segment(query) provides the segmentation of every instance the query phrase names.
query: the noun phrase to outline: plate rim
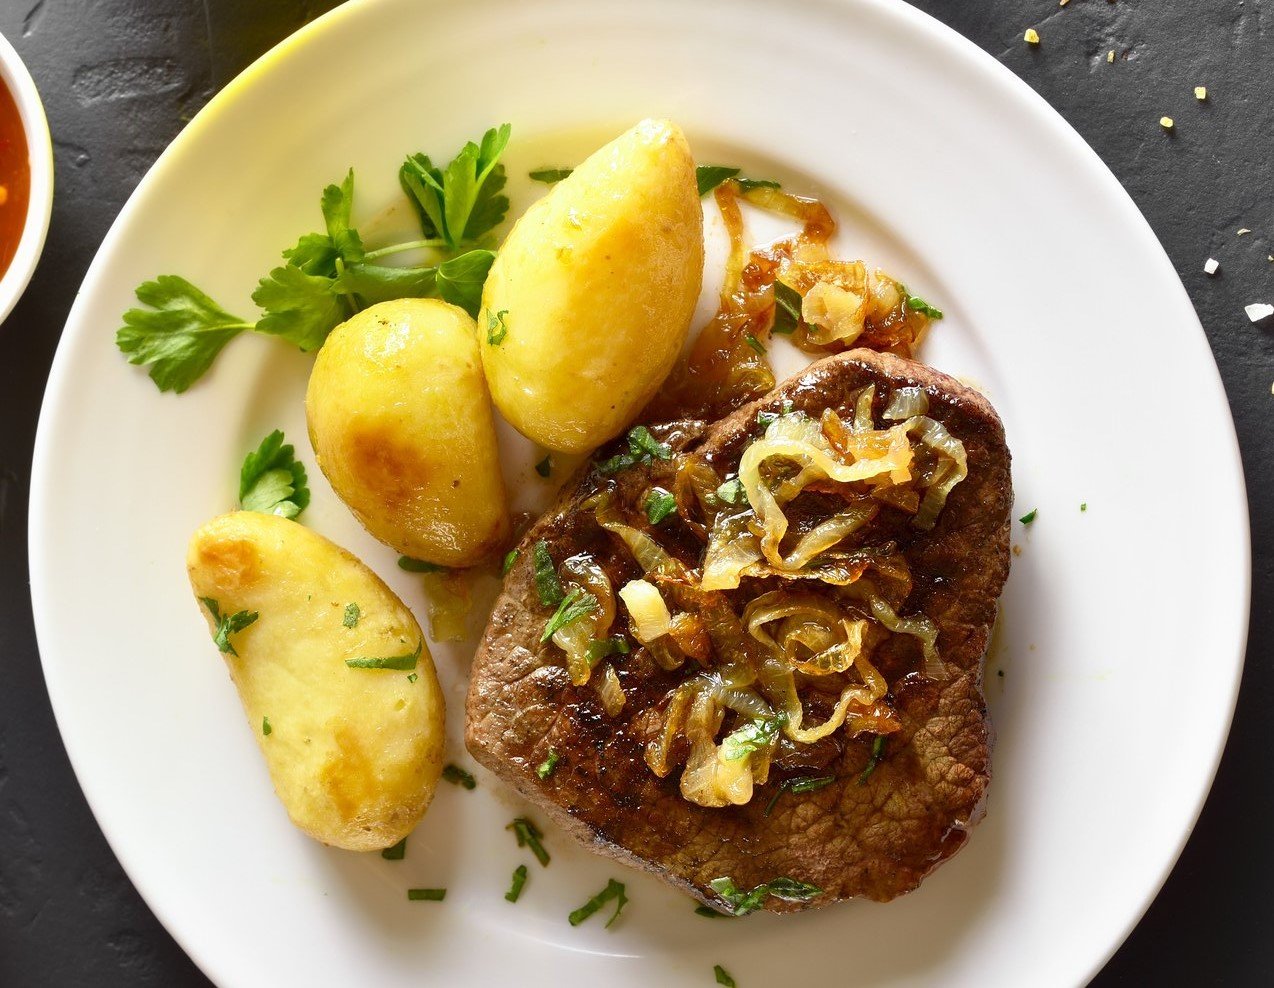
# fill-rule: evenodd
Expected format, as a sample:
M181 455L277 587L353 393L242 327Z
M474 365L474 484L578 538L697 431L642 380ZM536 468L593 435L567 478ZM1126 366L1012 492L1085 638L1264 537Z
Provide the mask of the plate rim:
M860 6L901 23L906 30L925 33L935 45L987 79L1001 96L1028 104L1030 114L1088 163L1122 208L1118 223L1137 230L1146 250L1167 273L1211 357L1198 371L1201 386L1205 377L1224 411L1230 429L1221 439L1233 467L1237 493L1245 510L1237 520L1238 620L1233 626L1237 658L1207 772L1200 778L1189 819L1181 821L1181 834L1141 897L1141 903L1121 929L1111 932L1105 952L1093 957L1084 977L1086 983L1102 970L1146 914L1178 862L1210 794L1232 726L1245 665L1250 622L1252 579L1251 513L1236 426L1211 343L1186 290L1161 241L1122 183L1080 133L1036 90L986 50L926 12L898 0L798 0L802 4L850 15ZM27 532L33 622L47 693L67 757L95 821L116 858L149 909L195 965L212 980L217 967L214 955L201 953L184 927L155 908L150 880L141 877L145 865L119 854L111 829L103 820L76 753L86 741L70 742L63 715L67 704L55 665L45 659L46 624L51 622L51 567L38 555L39 536L49 525L40 495L53 481L54 459L49 439L67 378L73 331L85 318L86 299L96 292L109 256L160 172L226 108L251 91L257 79L273 71L274 66L370 9L410 3L414 0L347 0L279 41L240 72L209 100L162 152L127 199L95 253L64 324L46 382L33 449ZM425 0L440 5L448 0Z

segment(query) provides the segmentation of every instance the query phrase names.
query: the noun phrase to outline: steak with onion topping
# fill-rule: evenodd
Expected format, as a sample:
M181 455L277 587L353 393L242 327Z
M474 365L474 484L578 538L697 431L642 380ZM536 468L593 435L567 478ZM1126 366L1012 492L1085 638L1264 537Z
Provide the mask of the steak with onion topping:
M732 902L719 894L725 878L743 892L784 877L814 887L819 894L759 897L770 911L791 911L859 896L883 902L916 888L925 876L962 847L985 808L993 736L982 691L983 663L1009 563L1010 459L1000 419L983 396L929 367L888 354L857 349L820 360L764 397L711 424L688 421L650 427L676 453L605 476L592 466L567 487L560 501L525 535L474 660L466 708L466 743L473 756L589 848L649 871L707 904L728 911ZM572 686L561 648L540 641L553 608L542 604L535 587L532 546L543 539L559 567L568 557L585 554L600 564L616 589L644 575L627 546L596 521L596 494L604 489L634 513L652 486L673 490L677 468L686 455L704 458L724 477L737 470L742 450L758 436L758 414L795 410L817 418L828 408L852 416L855 399L875 384L878 404L899 388L923 388L930 415L965 445L968 474L951 492L934 526L926 531L880 517L852 536L860 545L887 539L906 557L912 589L898 613L923 614L937 627L941 673L925 666L914 638L893 634L872 656L885 681L896 729L885 740L841 730L810 745L779 745L765 781L745 805L702 807L682 797L676 772L660 779L643 756L676 687L703 667L697 662L669 671L641 647L612 660L625 701L617 716L607 716L594 685ZM701 565L703 544L676 514L648 531L690 567ZM738 608L767 581L746 579L728 595ZM790 790L792 780L833 778L812 791ZM627 630L626 610L619 602L612 634ZM552 750L558 757L552 771L537 772ZM594 463L624 448L614 443Z

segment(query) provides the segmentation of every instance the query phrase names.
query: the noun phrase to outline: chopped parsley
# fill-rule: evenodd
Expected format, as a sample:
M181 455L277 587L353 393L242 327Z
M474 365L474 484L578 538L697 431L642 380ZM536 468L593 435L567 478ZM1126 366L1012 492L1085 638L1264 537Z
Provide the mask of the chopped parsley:
M442 778L450 783L461 786L467 790L474 790L477 784L474 776L467 771L454 764L449 763L442 769Z
M729 913L725 913L706 905L699 905L694 910L695 914L708 918L720 919L723 918L735 918Z
M597 609L599 605L597 598L593 594L576 587L563 597L556 611L546 624L540 642L545 643L560 629Z
M404 571L418 573L432 573L445 572L446 567L425 561L405 556L400 556L397 563L398 567Z
M264 438L256 450L248 454L242 465L240 474L239 497L241 509L296 519L311 500L304 466L295 460L293 445L284 443L284 433L277 429Z
M537 767L536 774L541 780L545 780L552 775L561 756L554 749L550 747L546 759Z
M674 495L662 487L653 487L642 505L649 521L652 525L658 525L668 517L677 511L676 499Z
M509 310L500 310L494 313L487 311L487 333L486 340L489 345L498 346L503 343L508 334L508 327L506 319Z
M551 454L546 454L544 458L535 464L535 470L538 475L543 478L548 478L552 470L552 461Z
M361 615L361 609L357 603L351 602L345 608L342 623L345 628L356 628Z
M408 674L407 679L410 683L415 683L418 679L418 673L412 672Z
M387 657L358 657L345 660L346 666L353 669L408 670L414 669L423 650L423 637L413 652Z
M392 846L381 850L381 857L386 860L401 860L404 858L407 844L407 838L405 837Z
M726 902L733 916L742 916L761 908L767 896L772 896L788 901L807 901L823 893L817 886L785 877L780 877L757 886L748 892L744 892L738 889L731 878L723 877L709 881L709 886Z
M564 598L564 592L559 579L546 541L539 539L532 548L532 557L535 587L541 604L547 607L558 607Z
M631 647L627 639L622 635L617 635L602 639L596 639L590 642L586 649L585 656L590 666L595 666L605 658L614 655L625 655L629 654Z
M273 729L268 716L264 716L262 723L262 735L267 736L272 735Z
M625 885L610 878L606 887L582 906L570 913L568 917L570 925L577 926L596 913L612 900L616 902L615 910L604 926L608 929L618 918L628 900L625 893Z
M554 184L566 178L573 172L574 168L545 168L533 170L528 173L529 178L535 181L547 184Z
M1024 525L1029 525L1036 519L1038 512L1038 508L1033 508L1018 520Z
M1080 506L1080 511L1085 513L1088 509L1088 506L1086 502L1082 502Z
M727 988L737 988L736 982L726 970L719 963L713 967L716 983Z
M209 611L216 624L213 634L213 640L221 653L239 656L230 640L230 635L240 632L258 620L259 614L255 611L242 610L233 614L223 615L220 611L218 600L204 596L200 600Z
M504 829L513 831L519 847L528 847L542 866L547 866L550 861L550 856L540 841L544 835L529 818L518 817Z
M794 403L790 400L786 400L781 407L781 412L766 411L758 412L756 420L758 425L766 429L771 424L781 417L793 414L794 408Z
M755 351L761 355L767 354L767 348L754 334L748 333L744 335L745 342Z
M726 736L721 744L721 757L727 761L736 761L775 744L785 720L781 715L754 719Z
M501 570L501 576L506 576L516 562L520 555L520 550L515 548L507 553L502 561Z
M864 786L885 756L887 741L885 735L876 735L873 741L869 759L858 779L858 785Z
M788 335L793 333L801 323L802 301L802 296L794 289L782 282L776 280L774 284L775 308L775 313L772 331L779 334Z
M779 182L774 180L760 180L743 177L736 177L735 180L739 186L741 191L746 192L756 189L778 189L782 187Z
M945 316L942 311L919 297L907 293L905 306L909 309L920 312L927 317L936 320L941 319Z
M835 780L835 776L825 776L821 777L795 777L784 780L778 787L765 808L764 815L768 816L783 793L788 792L799 794L813 792L832 784Z
M513 871L510 889L506 892L505 897L508 902L517 902L526 883L528 876L528 870L526 864L521 864Z
M443 901L446 894L446 889L442 888L414 888L407 890L407 898L412 901Z
M734 477L721 484L715 491L715 497L721 502L733 505L738 505L747 503L746 491L740 478Z
M733 178L738 175L741 169L737 167L706 165L696 167L696 176L699 195L702 197L727 180Z
M627 436L628 450L598 463L597 470L604 475L610 475L640 464L650 463L656 460L670 460L673 455L671 447L656 440L645 426L639 425L630 430Z

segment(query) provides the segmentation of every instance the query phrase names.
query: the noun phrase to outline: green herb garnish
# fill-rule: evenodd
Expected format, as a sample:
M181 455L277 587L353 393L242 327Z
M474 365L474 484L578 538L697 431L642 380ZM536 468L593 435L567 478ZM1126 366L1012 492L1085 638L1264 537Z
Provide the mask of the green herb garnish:
M885 735L876 735L873 741L869 759L864 769L860 774L858 780L858 785L864 786L885 756L887 741Z
M423 650L423 639L421 639L413 652L395 656L383 657L362 657L346 659L345 663L350 669L410 670L414 668Z
M477 783L473 775L458 766L449 763L442 769L442 778L450 783L458 785L468 790L475 790Z
M827 776L823 777L797 777L784 780L777 788L764 810L764 816L768 816L782 794L788 792L799 794L813 792L832 784L835 780L835 776Z
M412 901L443 901L446 893L446 889L438 888L414 888L407 890L407 898Z
M414 672L410 672L407 677L408 682L415 683L418 679L418 674Z
M215 599L201 596L200 600L209 611L217 625L213 633L213 640L222 654L239 655L230 641L230 635L240 632L258 620L258 612L244 610L224 616L220 611L219 604Z
M242 465L240 474L239 497L241 509L295 519L311 501L304 465L295 460L293 445L284 445L284 433L277 429L263 439L255 451L248 454Z
M541 643L547 642L555 632L599 608L598 600L593 594L576 587L564 596L556 611L546 624L545 628L540 640Z
M498 346L503 343L508 334L508 326L506 320L509 310L500 310L496 312L487 311L487 333L486 340L489 345Z
M763 428L766 428L781 417L793 414L794 408L794 403L790 400L786 400L781 407L781 412L763 411L758 413L756 418L757 424Z
M535 470L538 475L543 478L549 478L552 468L552 461L551 454L546 454L544 458L535 464Z
M709 881L709 887L726 901L733 916L742 916L754 911L762 906L766 897L772 895L786 901L806 901L822 894L822 890L816 886L786 877L779 877L770 882L759 885L747 892L740 891L729 877L723 877Z
M735 980L730 975L721 965L718 964L713 967L716 983L727 988L737 988Z
M736 761L763 749L771 747L776 743L785 719L781 715L754 719L731 733L724 738L721 747L721 757L728 761Z
M139 286L134 293L143 307L127 310L115 341L130 363L149 366L149 374L161 391L184 392L208 370L224 346L245 329L276 336L308 352L319 348L333 328L364 307L394 298L436 296L477 315L482 287L495 254L477 246L504 218L509 202L500 192L505 182L504 168L496 162L508 141L509 126L488 131L480 144L468 143L444 171L434 167L426 155L414 155L401 167L399 180L420 219L425 238L368 250L352 223L354 174L351 169L340 183L327 186L319 198L325 231L305 234L281 254L285 263L261 278L251 297L262 312L255 322L229 313L183 277L165 274ZM403 267L377 263L386 255L423 248L434 248L451 255L435 266Z
M542 866L547 866L551 857L541 843L541 839L544 835L529 818L521 817L516 819L504 829L513 831L519 847L527 846Z
M547 607L556 607L562 603L564 592L559 579L546 541L538 540L533 547L532 554L535 587L541 604Z
M1082 502L1080 506L1080 512L1087 512L1088 507L1086 502Z
M264 716L262 723L262 736L268 736L272 734L273 729L270 723L268 716Z
M942 311L916 296L907 294L906 299L906 304L907 308L920 312L931 319L942 319L944 315Z
M547 757L537 768L536 773L541 780L545 780L553 773L560 758L555 749L550 748Z
M568 917L570 925L577 926L597 912L610 901L616 901L615 911L605 925L607 929L617 920L622 910L627 903L624 884L611 879L604 889L579 908L571 912Z
M748 333L744 335L745 342L755 351L761 355L767 354L767 348L754 334Z
M775 315L772 329L774 333L788 335L793 333L801 323L802 301L802 296L794 289L780 281L775 281L774 285L775 305Z
M432 573L445 572L446 568L439 565L405 556L400 556L397 563L398 567L405 571L417 573Z
M725 181L738 175L741 169L737 167L702 165L696 168L696 173L698 192L701 197L714 189Z
M566 178L573 172L574 168L543 168L530 171L528 174L532 180L549 184L554 184Z
M586 649L585 656L590 666L594 666L605 658L614 655L625 655L629 654L631 647L627 639L622 634L606 638L590 641Z
M657 525L678 510L675 497L672 493L661 487L654 487L648 494L643 504L644 510L649 521L653 525Z
M506 900L510 902L517 902L528 878L528 870L525 864L521 864L515 869L512 875L511 887L505 895Z
M656 440L646 427L639 425L630 430L627 436L628 451L609 458L597 464L597 470L604 475L610 475L639 464L652 462L656 459L661 460L670 460L673 455L671 447Z
M384 849L380 852L383 859L388 860L400 860L404 859L407 842L407 838L405 837L394 845Z
M502 561L501 570L501 577L506 576L516 562L520 555L520 550L515 548L507 553Z
M747 503L746 490L740 478L734 477L721 484L714 493L716 498L723 503L738 505Z
M1038 512L1038 508L1033 508L1018 520L1024 525L1029 525L1036 519Z
M694 909L695 914L708 918L720 919L721 918L734 918L731 914L722 912L709 906L703 905L699 905Z
M358 604L352 602L346 605L342 622L343 626L351 629L356 627L361 615L361 610Z
M754 189L777 189L781 188L780 183L774 180L759 180L742 177L736 177L735 180L739 186L741 191L745 193Z

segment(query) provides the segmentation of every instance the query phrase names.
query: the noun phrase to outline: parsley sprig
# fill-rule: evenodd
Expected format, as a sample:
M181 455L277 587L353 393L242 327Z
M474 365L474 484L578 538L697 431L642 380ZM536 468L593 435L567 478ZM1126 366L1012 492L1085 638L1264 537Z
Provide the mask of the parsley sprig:
M258 620L259 612L243 610L230 614L223 614L220 610L219 602L211 597L201 597L200 600L209 611L216 625L213 634L214 642L221 653L239 656L230 639L230 635L240 632Z
M284 432L275 430L262 440L257 449L246 456L241 468L239 491L240 505L244 510L276 515L290 519L296 519L310 502L310 494L305 467L295 459L293 445L284 443Z
M786 877L781 877L759 885L747 892L738 889L730 877L712 879L708 884L725 902L734 916L745 915L761 907L768 895L788 901L806 901L822 894L823 890L816 886Z
M439 168L423 153L408 157L400 170L400 182L419 217L424 238L368 250L352 221L355 182L352 168L340 183L325 187L320 200L324 231L305 234L281 254L285 262L261 278L251 297L262 313L254 322L228 312L184 277L168 273L140 285L134 294L143 307L127 310L115 343L132 364L149 366L149 375L161 391L184 392L208 370L226 344L245 330L276 336L308 352L320 348L331 330L363 308L379 302L406 297L439 297L476 315L494 252L489 249L492 233L508 212L504 167L498 161L508 142L510 129L508 124L487 131L480 143L468 142L445 168ZM443 256L436 265L403 267L380 262L390 254L432 247Z

